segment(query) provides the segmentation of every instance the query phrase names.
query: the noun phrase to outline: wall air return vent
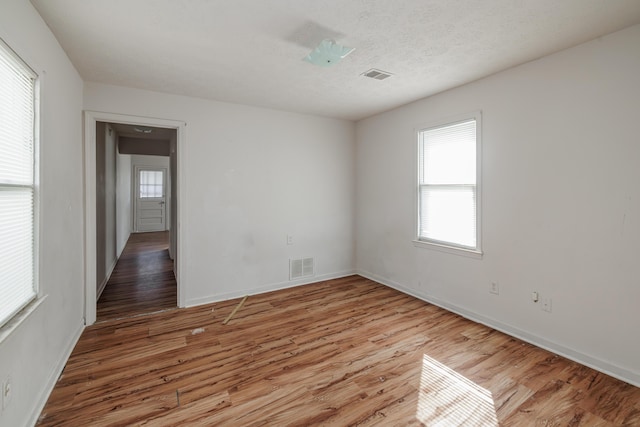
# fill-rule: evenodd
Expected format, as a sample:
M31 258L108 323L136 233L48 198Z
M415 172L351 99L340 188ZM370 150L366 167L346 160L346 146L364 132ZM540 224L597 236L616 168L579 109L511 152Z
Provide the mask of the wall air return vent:
M392 74L384 71L372 68L362 74L363 76L378 80L383 80L392 76Z
M310 258L294 259L290 259L290 280L294 280L300 278L312 276L314 275L314 258Z

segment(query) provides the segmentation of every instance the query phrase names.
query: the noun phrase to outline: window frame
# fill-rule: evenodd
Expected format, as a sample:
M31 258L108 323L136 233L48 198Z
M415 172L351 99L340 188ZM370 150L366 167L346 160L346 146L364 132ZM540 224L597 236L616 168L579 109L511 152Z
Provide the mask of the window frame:
M22 72L32 80L33 88L33 124L32 135L33 139L32 154L32 180L31 185L19 185L18 187L30 188L32 198L32 258L31 262L32 274L32 285L33 295L19 306L13 309L13 314L5 320L0 320L0 342L10 335L12 331L38 307L45 299L41 292L39 267L40 263L40 142L41 115L40 110L41 100L42 76L18 54L6 41L0 38L0 45L3 51L14 61L16 66L20 68ZM17 187L11 184L4 185L0 183L0 187Z
M473 112L450 117L419 125L415 129L415 162L414 185L414 236L413 245L418 248L433 249L438 251L480 259L483 257L482 246L482 147L482 112L478 110ZM472 247L461 245L451 242L426 238L420 235L421 195L421 175L422 171L421 158L423 153L422 132L466 122L475 119L476 127L476 181L475 185L476 203L476 222L475 226L476 236L476 246Z

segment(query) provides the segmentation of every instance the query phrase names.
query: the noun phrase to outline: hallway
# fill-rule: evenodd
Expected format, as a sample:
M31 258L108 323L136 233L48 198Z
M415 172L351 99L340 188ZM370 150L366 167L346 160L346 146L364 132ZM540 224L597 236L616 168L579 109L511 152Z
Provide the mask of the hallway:
M97 304L97 321L99 322L150 313L177 307L177 286L173 270L173 262L169 257L169 231L162 232L140 233L131 234L124 250Z

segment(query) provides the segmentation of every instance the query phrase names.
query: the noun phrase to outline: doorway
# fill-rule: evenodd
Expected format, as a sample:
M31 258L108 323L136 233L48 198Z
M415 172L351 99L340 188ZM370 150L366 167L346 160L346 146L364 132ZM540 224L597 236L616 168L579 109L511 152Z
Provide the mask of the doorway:
M168 145L169 167L165 169L147 168L148 171L160 172L161 182L157 182L158 174L145 174L145 193L143 199L153 199L157 207L163 206L164 215L158 220L158 212L152 213L148 212L146 222L150 224L164 221L165 229L170 229L162 235L169 240L167 250L173 260L171 264L177 285L176 295L173 299L173 306L184 307L184 300L184 281L182 273L183 247L183 234L180 229L180 219L182 215L181 198L181 189L184 185L184 173L183 160L185 156L184 132L186 124L178 121L131 116L116 114L85 111L85 266L85 325L92 325L97 319L97 297L100 291L100 283L97 283L97 259L97 236L96 203L101 177L97 176L96 153L100 148L97 143L97 129L101 122L112 124L113 126L124 125L136 127L142 132L147 132L151 128L171 130L173 137ZM135 223L126 224L129 230L136 231ZM136 184L137 189L131 187L131 194L136 194L140 186ZM158 189L162 190L164 197L156 197ZM132 174L132 183L137 180L138 173ZM169 208L168 198L171 202ZM170 179L171 185L167 184Z

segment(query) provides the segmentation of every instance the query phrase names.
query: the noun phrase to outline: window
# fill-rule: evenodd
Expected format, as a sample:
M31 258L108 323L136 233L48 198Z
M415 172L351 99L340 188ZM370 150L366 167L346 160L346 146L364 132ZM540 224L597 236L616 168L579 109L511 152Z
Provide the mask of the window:
M163 197L163 171L147 170L140 170L139 183L139 194L140 198L159 198Z
M480 253L479 201L480 197L479 187L480 167L478 154L480 146L480 112L463 119L419 130L418 135L419 170L418 185L418 241L445 247L455 248L473 252Z
M36 122L35 118L36 74L0 39L0 327L4 324L36 297L34 225L35 188L35 134Z

